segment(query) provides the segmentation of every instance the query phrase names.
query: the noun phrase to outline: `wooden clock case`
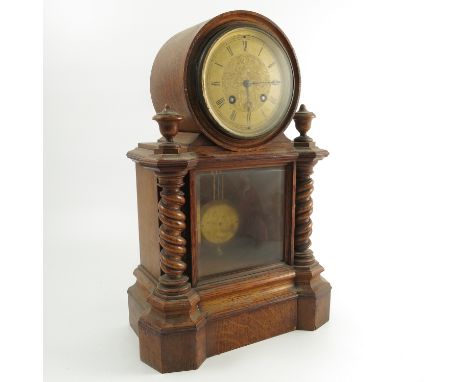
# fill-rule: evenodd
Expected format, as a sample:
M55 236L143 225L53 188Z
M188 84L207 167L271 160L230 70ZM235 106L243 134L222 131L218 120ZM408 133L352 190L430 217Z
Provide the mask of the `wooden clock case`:
M293 143L282 132L292 118L299 93L297 88L293 104L282 129L256 140L254 145L224 136L210 127L209 121L190 105L186 79L187 62L179 59L191 55L173 54L170 59L163 58L170 48L190 51L211 27L204 30L204 25L241 17L266 19L251 12L239 11L222 15L208 22L179 33L162 48L155 61L151 82L153 101L158 110L162 110L161 98L171 105L155 116L164 138L155 143L141 143L126 155L135 162L136 168L140 253L140 265L133 271L137 281L128 290L129 317L131 326L139 338L141 360L162 373L195 369L208 357L296 329L313 331L328 321L331 285L320 275L324 268L314 258L310 245L313 182L311 178L314 165L329 153L317 147L307 133L314 115L303 107L293 116L300 135ZM264 167L284 166L286 176L284 230L285 240L283 261L273 264L249 268L205 278L198 278L196 242L199 228L196 221L194 179L198 171ZM166 79L161 79L154 71L165 66ZM297 71L296 85L300 82Z

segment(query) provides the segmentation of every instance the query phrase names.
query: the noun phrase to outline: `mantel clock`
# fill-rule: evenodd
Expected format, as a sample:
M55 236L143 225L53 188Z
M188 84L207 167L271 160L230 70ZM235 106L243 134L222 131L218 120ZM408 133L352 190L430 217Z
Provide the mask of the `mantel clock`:
M140 265L135 269L136 283L128 289L130 324L139 337L141 360L161 372L168 372L195 369L208 357L296 329L314 330L328 321L331 286L321 275L323 268L314 257L310 245L313 183L311 177L314 165L329 153L318 148L307 133L315 116L302 105L296 113L300 89L300 74L295 54L289 40L273 22L261 15L246 10L225 13L179 33L168 40L156 56L152 69L150 83L152 101L157 112L154 118L163 137L156 143L141 143L126 155L136 163L140 255ZM283 133L293 118L300 136L291 142Z

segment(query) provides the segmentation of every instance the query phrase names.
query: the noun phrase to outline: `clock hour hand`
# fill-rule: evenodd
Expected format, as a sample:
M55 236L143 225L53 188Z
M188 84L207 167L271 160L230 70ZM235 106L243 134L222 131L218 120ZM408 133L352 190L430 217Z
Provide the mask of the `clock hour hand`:
M247 97L247 101L246 103L247 111L250 111L251 105L250 99L249 88L252 84L253 83L249 80L244 80L243 83L244 88L245 86Z

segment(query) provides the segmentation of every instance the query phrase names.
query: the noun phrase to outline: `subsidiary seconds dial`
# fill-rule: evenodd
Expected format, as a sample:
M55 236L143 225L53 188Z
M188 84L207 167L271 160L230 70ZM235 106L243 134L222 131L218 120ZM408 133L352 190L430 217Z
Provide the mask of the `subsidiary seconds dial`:
M261 136L276 128L288 112L292 101L294 90L293 70L287 54L278 41L267 33L254 27L239 27L220 34L214 40L208 49L202 64L201 79L203 99L208 112L222 130L235 137L242 138L249 138Z

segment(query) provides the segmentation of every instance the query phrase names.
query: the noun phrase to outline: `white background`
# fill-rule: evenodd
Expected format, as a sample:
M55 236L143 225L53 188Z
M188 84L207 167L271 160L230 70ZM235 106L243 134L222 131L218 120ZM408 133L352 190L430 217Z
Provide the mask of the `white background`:
M467 139L468 119L468 14L463 1L226 1L83 0L79 1L47 0L45 6L44 107L44 372L46 381L232 381L236 380L391 381L467 381L467 331L468 181ZM298 331L207 359L197 371L162 375L139 361L138 340L128 325L126 288L135 282L132 272L139 260L134 166L124 155L138 143L158 139L149 92L150 68L158 49L173 34L227 10L246 9L265 14L284 30L296 50L302 74L301 102L317 114L311 134L319 146L330 150L331 156L316 166L313 249L333 287L330 322L316 332ZM291 125L287 132L289 138L297 135Z

